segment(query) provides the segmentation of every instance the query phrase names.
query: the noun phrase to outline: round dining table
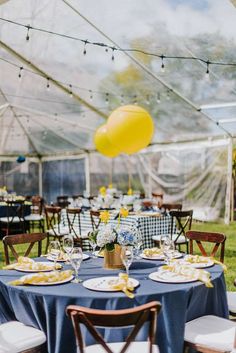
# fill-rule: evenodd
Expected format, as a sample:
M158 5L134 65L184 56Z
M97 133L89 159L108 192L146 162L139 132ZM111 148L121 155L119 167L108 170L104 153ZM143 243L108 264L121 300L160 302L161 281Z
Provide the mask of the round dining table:
M66 307L71 304L106 310L128 308L137 306L155 300L160 301L162 305L161 311L158 317L156 342L159 346L161 353L183 353L185 322L204 315L216 315L222 317L228 317L228 310L224 274L220 265L215 265L207 269L211 274L213 288L208 288L202 283L198 281L189 283L163 283L154 281L149 278L149 274L156 271L164 263L160 261L138 259L133 262L130 269L130 277L139 280L139 285L135 290L133 299L128 298L123 292L106 292L91 290L84 287L83 282L78 284L72 282L55 285L46 285L42 286L36 285L12 286L7 283L16 279L24 274L13 270L0 270L0 323L16 319L27 325L31 325L44 331L47 337L48 353L76 353L76 343L72 324L65 312ZM90 258L83 261L79 272L80 278L84 281L92 278L117 275L120 271L103 269L103 258ZM106 329L103 333L108 342L123 340L126 333L122 330ZM92 343L88 333L84 332L86 343ZM138 339L144 339L145 329L139 333ZM71 265L62 265L66 270Z

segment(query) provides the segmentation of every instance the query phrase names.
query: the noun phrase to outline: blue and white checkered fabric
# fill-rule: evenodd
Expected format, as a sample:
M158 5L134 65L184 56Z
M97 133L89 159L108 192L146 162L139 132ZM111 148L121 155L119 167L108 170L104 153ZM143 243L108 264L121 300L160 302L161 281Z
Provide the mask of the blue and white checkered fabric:
M131 226L139 229L142 237L142 243L143 241L142 249L146 248L150 248L156 245L152 239L153 236L156 235L166 234L170 232L171 221L171 217L167 214L167 215L156 216L140 215L130 215L125 218L121 218L121 225ZM92 226L89 211L84 211L81 215L81 226L82 230L92 230ZM67 216L66 214L66 210L62 210L61 217L61 222L64 226L68 226ZM118 223L118 219L114 219L117 213L111 214L110 222L115 225L119 224ZM90 250L89 244L87 240L83 240L83 246L84 250Z

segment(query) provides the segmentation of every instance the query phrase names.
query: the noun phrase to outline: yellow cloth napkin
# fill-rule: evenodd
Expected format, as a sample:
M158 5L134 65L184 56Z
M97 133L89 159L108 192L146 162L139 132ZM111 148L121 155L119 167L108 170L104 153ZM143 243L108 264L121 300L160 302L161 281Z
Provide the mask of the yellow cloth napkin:
M221 262L217 260L213 257L210 257L210 258L214 263L215 264L221 265L224 272L228 271L227 270L227 266Z
M172 264L170 265L165 265L161 267L163 268L161 269L170 271L178 275L182 275L187 278L190 279L196 279L204 283L206 287L210 288L214 286L213 285L211 282L210 278L210 274L209 272L202 269L197 269L189 266L176 264Z
M150 257L157 255L163 255L163 251L157 247L153 247L153 248L144 249L143 252L144 255Z
M221 262L217 260L213 257L208 257L197 255L187 255L184 259L184 261L186 261L190 263L207 263L209 260L213 261L214 264L218 264L222 266L223 271L227 271L227 266Z
M3 269L13 270L17 268L19 268L23 270L33 270L37 271L44 270L52 270L54 269L54 265L52 264L50 265L46 263L42 263L36 262L34 260L27 257L20 256L18 259L17 263L14 263L3 267ZM56 264L56 269L61 269L62 266L60 264Z
M55 271L43 273L37 273L30 275L23 276L20 278L16 280L9 282L10 285L19 285L32 284L49 283L60 282L67 279L71 276L73 271L71 270L68 270L64 271L60 271L62 272Z
M131 293L134 289L134 288L129 281L129 278L127 274L125 273L119 273L119 280L117 284L112 285L112 288L118 290L123 291L130 299L134 298L134 294L132 293Z

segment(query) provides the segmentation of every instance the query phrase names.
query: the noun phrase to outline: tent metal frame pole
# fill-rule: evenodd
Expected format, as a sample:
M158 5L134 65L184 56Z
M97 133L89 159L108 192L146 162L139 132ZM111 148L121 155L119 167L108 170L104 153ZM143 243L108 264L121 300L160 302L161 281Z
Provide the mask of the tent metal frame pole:
M38 178L39 186L38 184L39 188L39 194L42 198L43 194L43 187L42 172L42 162L41 158L39 158L38 167Z
M131 59L138 66L147 73L147 74L160 83L165 87L171 92L175 94L182 100L194 109L200 113L206 118L213 123L216 124L216 122L207 114L201 110L201 107L196 105L186 97L182 95L179 91L175 89L170 85L156 75L147 67L138 60L132 55L129 53L125 51L122 52ZM97 31L105 38L118 48L122 49L120 46L94 24L74 7L68 0L61 0L69 7L78 15L82 18L92 27ZM230 133L221 126L217 125L228 137L232 137Z
M21 54L16 51L4 42L0 40L0 46L13 56L23 63L25 64L32 69L37 73L46 79L49 79L50 82L62 91L69 95L71 94L71 90L64 85L59 82L55 79L49 74L41 69L36 65L30 61ZM79 102L80 104L84 105L92 111L99 115L100 116L105 119L107 119L107 115L92 105L82 98L77 94L73 92L73 98Z
M231 198L232 180L232 169L233 151L233 139L231 138L229 139L228 150L228 159L227 178L226 194L225 201L225 215L224 220L225 224L229 224L230 223L231 207Z
M85 158L85 173L86 189L86 193L87 191L90 196L91 189L90 186L91 188L90 181L90 154L87 153L86 157Z

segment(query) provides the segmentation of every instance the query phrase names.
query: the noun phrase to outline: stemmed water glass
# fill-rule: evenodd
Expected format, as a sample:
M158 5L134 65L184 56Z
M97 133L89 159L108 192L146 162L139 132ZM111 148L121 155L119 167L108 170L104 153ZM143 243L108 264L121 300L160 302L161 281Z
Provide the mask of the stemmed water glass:
M122 246L121 257L121 259L126 269L127 276L129 276L129 268L133 261L133 246Z
M93 239L90 235L88 239L89 241L89 243L92 248L91 258L92 256L92 258L96 258L95 250L96 250L97 245L95 239Z
M57 240L53 240L55 241L51 241L49 245L49 249L50 255L54 262L54 270L56 270L56 268L57 262L60 256L61 246L60 247L60 242Z
M65 252L66 253L68 258L67 261L68 261L72 252L74 247L74 243L73 236L71 235L65 235L63 238L63 248Z
M81 263L83 259L83 253L81 247L74 247L70 255L70 262L75 272L75 276L74 280L71 281L74 283L78 283L82 282L82 280L78 278L78 273Z
M164 254L167 265L169 265L172 258L174 254L175 250L175 245L173 240L172 240L168 237L166 237L163 242L162 245L163 254Z
M135 231L136 239L134 245L134 258L139 259L140 257L139 255L141 247L143 243L142 239L142 235L140 231L138 230Z

